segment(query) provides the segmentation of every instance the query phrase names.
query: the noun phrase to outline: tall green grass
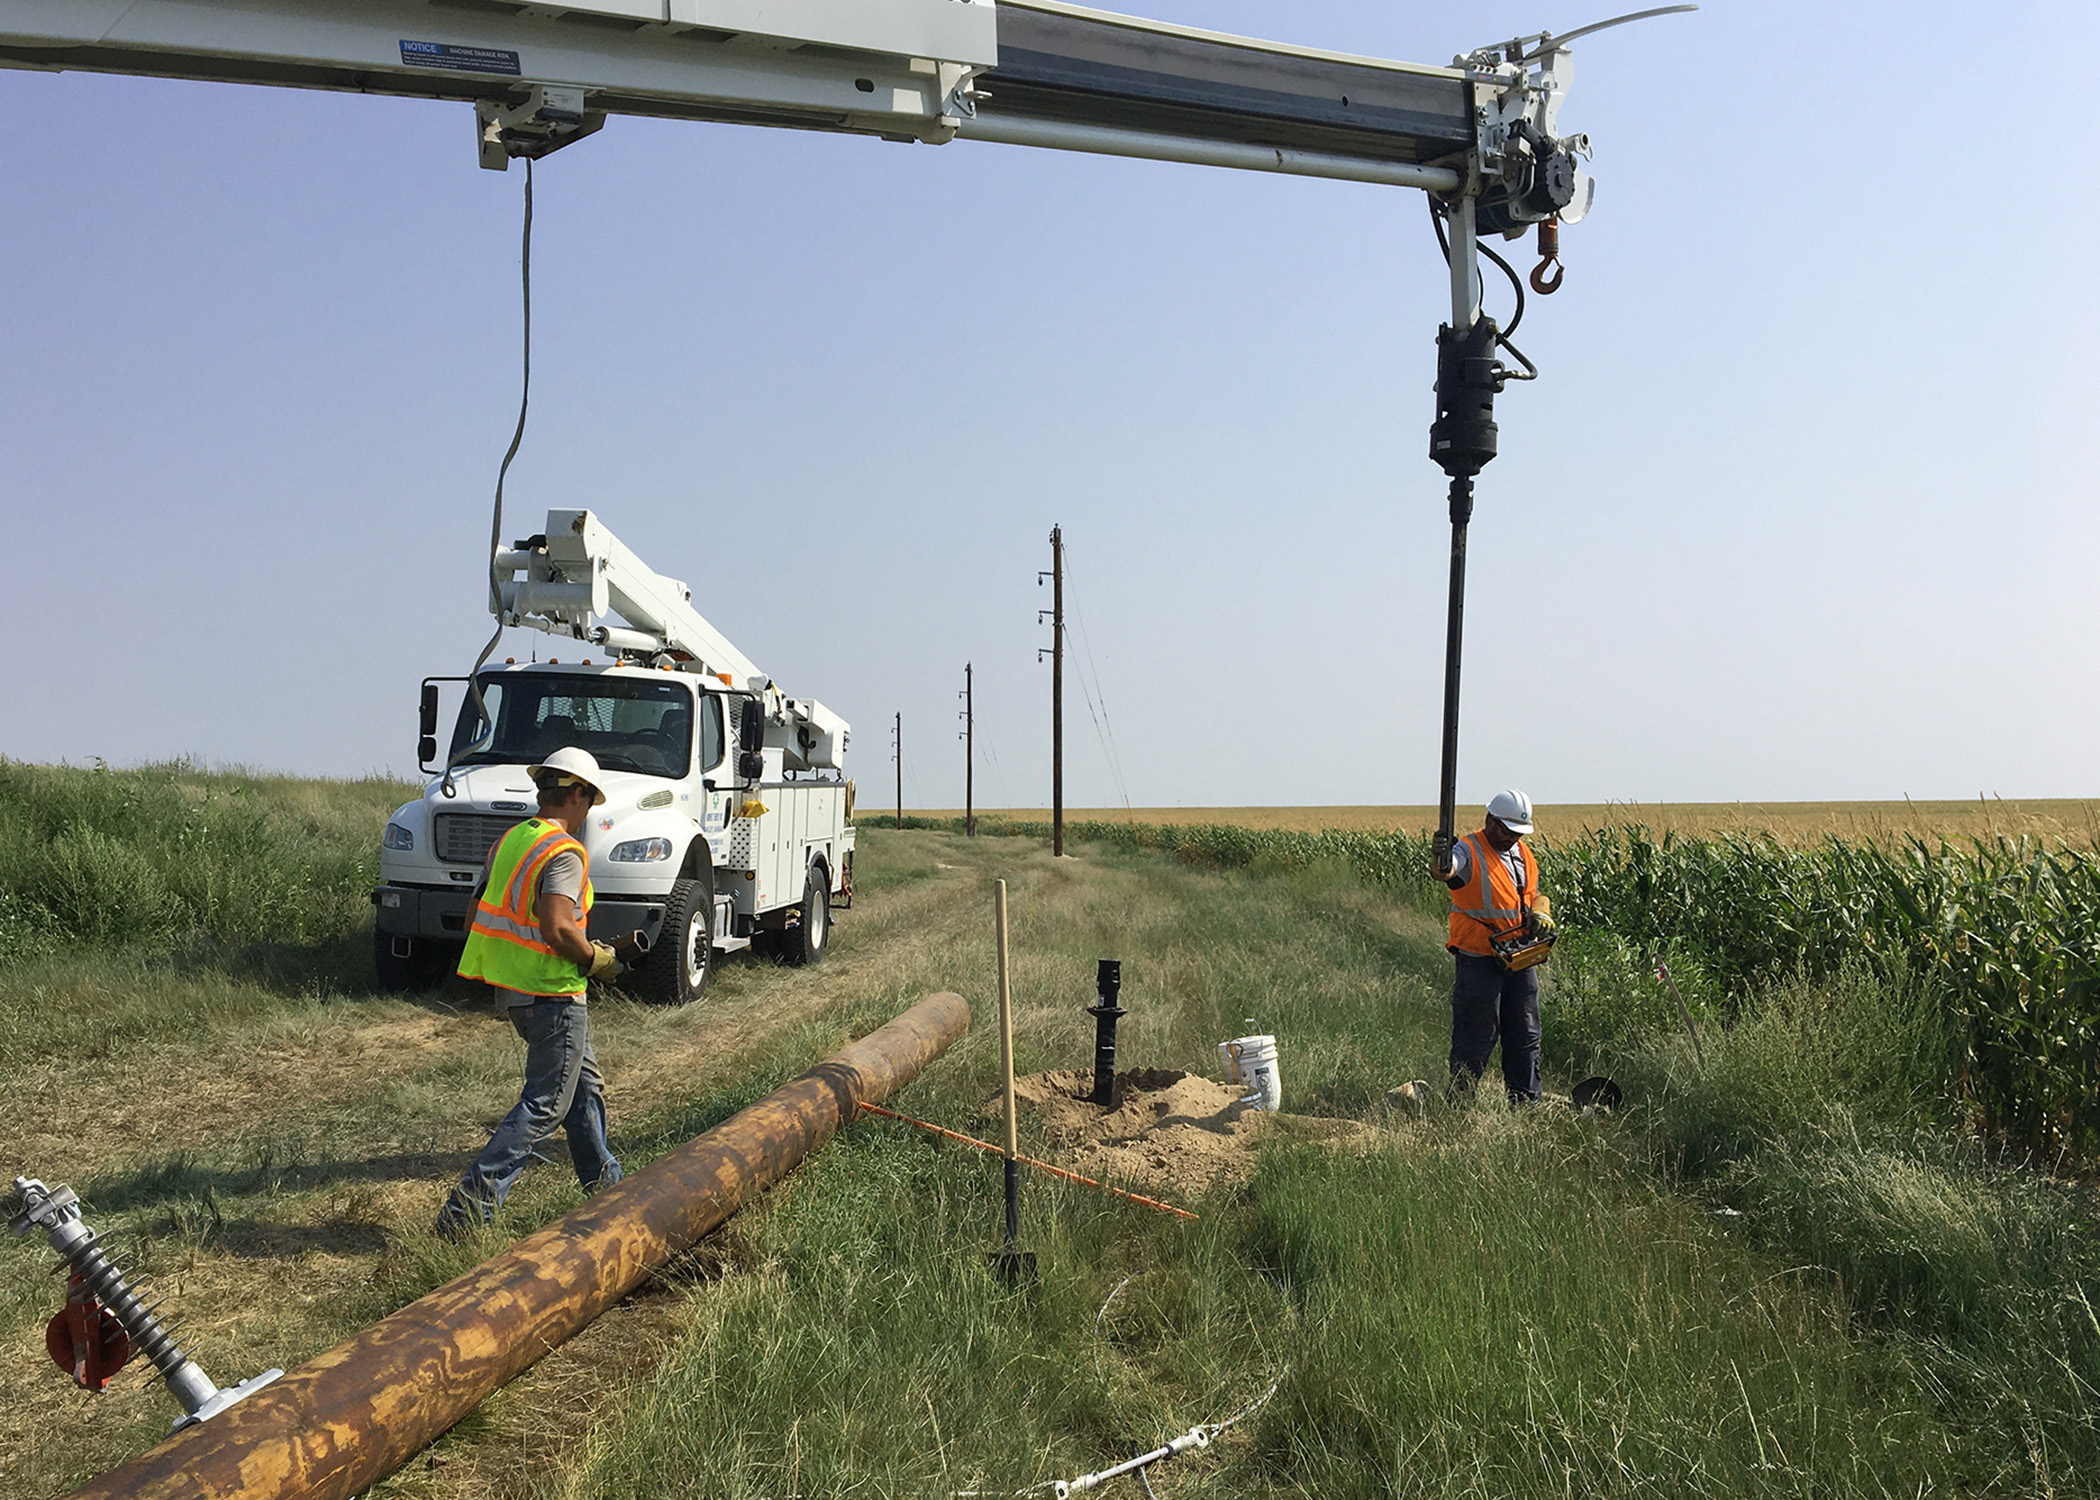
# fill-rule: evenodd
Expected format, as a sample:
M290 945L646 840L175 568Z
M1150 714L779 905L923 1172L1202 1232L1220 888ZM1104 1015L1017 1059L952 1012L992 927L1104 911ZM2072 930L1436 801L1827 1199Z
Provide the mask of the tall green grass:
M998 1215L997 1170L983 1159L878 1125L856 1129L814 1161L726 1246L724 1272L691 1297L681 1334L648 1382L632 1389L550 1493L612 1500L800 1494L1005 1495L1103 1468L1190 1429L1242 1413L1274 1383L1275 1397L1207 1447L1154 1471L1162 1495L1192 1486L1233 1495L1911 1495L1957 1490L1994 1472L1991 1435L1945 1423L1911 1366L1850 1341L1837 1299L1774 1270L1695 1213L1643 1189L1609 1147L1564 1119L1491 1119L1467 1110L1427 1147L1393 1140L1357 1152L1301 1143L1268 1153L1253 1186L1202 1200L1203 1221L1187 1226L1074 1189L1029 1182L1025 1224L1038 1275L1018 1291L1001 1285L987 1256Z
M1188 1229L1069 1190L1030 1185L1027 1231L1043 1267L1035 1294L1007 1294L981 1260L998 1218L996 1170L883 1125L858 1128L737 1232L724 1278L693 1297L661 1374L629 1392L566 1486L573 1495L999 1492L1100 1466L1243 1403L1287 1363L1292 1371L1269 1406L1173 1472L1247 1494L2069 1493L2100 1468L2100 1269L2089 1200L1974 1145L1950 1105L1949 1081L1977 1077L1958 972L1912 944L1774 951L1766 932L1729 940L1730 921L1766 922L1752 864L1703 871L1675 849L1683 906L1650 882L1647 911L1692 913L1715 929L1643 927L1607 878L1629 858L1623 837L1548 853L1548 880L1572 933L1549 969L1548 1048L1559 1082L1599 1064L1621 1078L1636 1106L1617 1122L1460 1107L1360 1148L1279 1144L1248 1189L1214 1195ZM1039 897L1017 886L1014 915L1024 1071L1085 1060L1093 959L1126 959L1124 1052L1155 1065L1207 1067L1212 1043L1251 1014L1284 1037L1290 1107L1375 1120L1385 1086L1441 1067L1449 973L1422 839L1107 826L1085 860L1043 870ZM0 917L57 944L129 944L99 968L56 961L0 974L0 1051L62 1024L83 1045L131 1048L188 1022L205 989L164 977L195 946L290 937L339 945L362 930L375 830L406 788L271 780L177 766L118 773L0 765ZM1002 873L997 846L863 827L860 863L872 893L959 861ZM904 1106L976 1132L997 1048L980 1033L942 1062ZM175 904L165 927L88 940L77 888ZM258 934L239 872L260 864L306 904ZM1646 962L1659 942L1703 1023L1701 1062ZM941 982L986 997L987 940L945 952ZM384 1289L444 1274L407 1236ZM665 1140L717 1118L719 1099L665 1129ZM1135 1276L1096 1335L1094 1314L1123 1276ZM2024 955L2008 899L1997 941Z
M2017 841L1892 845L1837 840L1802 848L1760 836L1656 837L1633 827L1601 829L1544 851L1545 884L1563 927L1596 969L1627 977L1663 956L1688 989L1717 1003L1724 1018L1746 996L1797 973L1830 979L1848 963L1865 962L1893 982L1927 982L1954 1023L1944 1087L1972 1102L1987 1133L2043 1152L2100 1147L2100 926L2100 853ZM1068 839L1127 849L1158 849L1186 862L1226 869L1300 868L1327 861L1345 862L1361 879L1434 911L1444 908L1445 894L1429 874L1429 840L1414 834L1079 823L1066 825ZM981 818L981 832L1046 837L1048 825ZM1613 989L1640 1005L1641 986L1614 978ZM1675 1007L1660 988L1648 988L1647 1008ZM907 820L908 824L959 829L956 820ZM1571 946L1563 971L1584 962ZM1591 1022L1608 1028L1615 1019L1605 1012Z
M1629 1152L1663 1182L1723 1213L1748 1242L1765 1246L1832 1289L1865 1335L1911 1369L1942 1410L2007 1438L2003 1472L2045 1491L2049 1476L2100 1466L2100 1240L2089 1191L2023 1165L2010 1165L1949 1121L1943 1087L1954 1019L1926 982L1853 958L1825 981L1798 974L1739 997L1726 1024L1708 1024L1695 1051L1670 1008L1636 1003L1647 1024L1623 1024L1601 1042L1549 1014L1549 1039L1565 1064L1609 1069L1634 1103ZM1594 1009L1601 983L1590 973L1580 1004Z
M0 758L0 1084L17 1085L52 1056L83 1061L149 1052L180 1039L196 1045L222 1025L242 1028L311 996L359 992L372 984L369 893L377 878L377 841L384 819L413 789L387 780L323 781L204 770L184 761L124 770L36 766Z
M407 785L383 779L327 783L203 769L182 761L125 770L35 766L0 758L0 966L75 946L169 948L202 941L319 944L340 938L369 920L369 892L377 877L377 836L386 812L413 793Z
M849 1131L737 1230L714 1279L693 1294L665 1360L591 1437L582 1464L545 1487L566 1497L1006 1494L1092 1470L1242 1408L1287 1369L1273 1400L1215 1443L1156 1472L1158 1487L1244 1495L2038 1494L2073 1487L2100 1455L2079 1412L2082 1351L2020 1308L2074 1307L2083 1253L2076 1228L2007 1257L1956 1258L1977 1235L2010 1248L2048 1190L2021 1174L1987 1174L1949 1150L1945 1191L1892 1190L1873 1157L1821 1156L1791 1175L1766 1142L1825 1121L1816 1098L1841 1086L1862 1113L1862 1141L1918 1129L1916 1079L1931 1072L1939 1013L1926 1004L1871 1027L1760 1030L1752 1006L1712 1049L1719 1085L1699 1092L1672 1031L1627 1036L1655 1072L1623 1075L1645 1107L1618 1121L1463 1104L1341 1144L1276 1135L1250 1185L1197 1200L1202 1222L1184 1226L1066 1187L1028 1180L1023 1240L1041 1259L1033 1291L1008 1292L989 1271L1000 1211L995 1165L881 1122ZM1379 1092L1441 1059L1448 971L1434 921L1332 858L1224 874L1137 848L1096 848L1014 902L1021 1069L1071 1065L1091 1042L1083 1004L1094 956L1125 958L1123 1052L1146 1063L1201 1067L1221 1028L1252 1012L1284 1038L1289 1107L1380 1121ZM988 1035L972 1035L913 1088L901 1107L976 1133L997 1055ZM871 868L976 858L998 870L998 846L865 830L862 857ZM2029 1276L2021 1296L1948 1318L1989 1274ZM1912 1244L1938 1247L1906 1285L1890 1258ZM1804 1046L1823 1061L1774 1079L1773 1066ZM1880 1004L1878 980L1861 973L1853 1005ZM1801 1017L1831 1002L1802 980ZM1882 1068L1884 1045L1922 1060Z
M1935 1421L1910 1369L1849 1345L1841 1308L1768 1270L1677 1206L1645 1196L1595 1144L1531 1120L1423 1153L1392 1145L1353 1155L1307 1145L1271 1156L1251 1190L1210 1197L1201 1224L1186 1227L1076 1191L1029 1185L1027 1228L1038 1280L1019 1292L1000 1285L985 1252L998 1213L996 1175L980 1160L877 1127L858 1130L814 1161L730 1246L728 1273L693 1298L680 1340L555 1489L574 1497L1006 1494L1104 1467L1197 1425L1238 1414L1281 1377L1274 1399L1212 1445L1157 1472L1162 1489L1196 1483L1237 1495L1911 1494L1989 1473L1988 1447Z
M1606 830L1550 854L1557 913L1571 932L1615 939L1629 955L1668 955L1702 976L1728 1004L1795 973L1831 979L1849 964L1865 964L1894 983L1923 982L1948 1010L1954 1043L1951 1080L1981 1112L1985 1132L2046 1152L2100 1146L2100 907L2100 854L2009 841L1929 846L1917 838L1894 848L1829 840L1819 847L1793 848L1760 838L1656 839L1637 829Z

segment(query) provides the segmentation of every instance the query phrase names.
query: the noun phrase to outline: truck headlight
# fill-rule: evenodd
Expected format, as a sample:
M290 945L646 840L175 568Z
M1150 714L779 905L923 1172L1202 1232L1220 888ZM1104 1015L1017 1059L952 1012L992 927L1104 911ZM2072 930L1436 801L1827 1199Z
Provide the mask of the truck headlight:
M672 845L669 839L661 837L627 841L616 845L607 857L613 862L649 862L667 860L672 856Z
M382 844L384 849L400 851L413 851L415 843L414 836L411 830L397 823L389 822L384 829Z

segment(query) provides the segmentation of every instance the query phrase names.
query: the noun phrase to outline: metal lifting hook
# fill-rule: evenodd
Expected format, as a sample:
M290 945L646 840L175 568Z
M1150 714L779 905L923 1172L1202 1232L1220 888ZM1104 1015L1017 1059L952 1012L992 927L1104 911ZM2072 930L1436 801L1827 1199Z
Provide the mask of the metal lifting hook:
M1532 290L1541 295L1550 295L1559 289L1564 278L1565 269L1559 260L1558 217L1541 221L1537 227L1537 250L1542 259L1530 272L1528 280ZM1553 273L1549 280L1547 274L1549 270Z

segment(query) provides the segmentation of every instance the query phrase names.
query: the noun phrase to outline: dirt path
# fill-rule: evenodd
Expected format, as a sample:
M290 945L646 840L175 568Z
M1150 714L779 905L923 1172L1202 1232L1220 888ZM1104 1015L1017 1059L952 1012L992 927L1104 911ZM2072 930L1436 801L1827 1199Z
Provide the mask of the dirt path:
M114 1167L202 1164L209 1223L161 1222L149 1254L161 1290L182 1310L210 1373L225 1381L275 1362L288 1368L354 1331L345 1310L361 1302L402 1231L422 1222L516 1093L517 1039L485 1012L376 999L317 1008L262 1028L263 1034L175 1037L159 1052L50 1066L0 1111L8 1169L78 1183ZM982 918L976 897L984 859L929 858L907 878L857 896L822 967L803 971L732 959L702 1004L668 1010L616 1000L593 1009L593 1035L607 1078L614 1133L729 1079L783 1032L870 997L908 994ZM0 1343L0 1494L49 1495L152 1444L174 1410L162 1388L130 1368L99 1398L79 1393L48 1364L41 1326L53 1303L33 1249L18 1245L5 1264L17 1318ZM578 1382L603 1389L617 1369L645 1369L682 1299L646 1289L514 1384L428 1465L389 1483L388 1492L474 1496L519 1494L551 1432L574 1437L587 1415L572 1394ZM235 1157L268 1153L281 1140L294 1165L237 1202L211 1197L211 1182L249 1182ZM297 1161L319 1139L334 1160L308 1172Z
M417 1002L376 998L340 1004L267 1023L255 1037L204 1030L199 1038L172 1036L164 1049L107 1060L49 1059L0 1100L0 1171L78 1182L115 1162L213 1151L234 1136L268 1139L298 1134L292 1127L376 1094L386 1084L461 1056L462 1049L515 1052L515 1037L484 1008L448 994ZM954 900L959 866L945 879L921 881L859 900L855 911L841 915L837 951L815 970L775 969L759 960L732 958L706 1001L695 1007L662 1010L614 1001L596 1008L592 1033L607 1068L609 1093L627 1110L646 1112L685 1090L711 1066L876 985L894 981L900 949L917 949L963 920Z
M77 1181L109 1163L146 1154L170 1155L207 1149L225 1140L230 1128L264 1127L290 1111L326 1110L371 1093L376 1084L412 1072L480 1029L472 1016L415 1008L399 1002L375 1001L314 1017L303 1035L269 1035L253 1043L221 1038L213 1051L186 1046L112 1063L47 1062L0 1111L0 1171Z

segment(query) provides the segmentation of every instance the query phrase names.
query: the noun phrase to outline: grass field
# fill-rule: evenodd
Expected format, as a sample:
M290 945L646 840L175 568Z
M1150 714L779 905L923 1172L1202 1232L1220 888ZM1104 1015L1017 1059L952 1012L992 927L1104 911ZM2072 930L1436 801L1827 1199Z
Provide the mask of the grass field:
M1276 1394L1213 1444L1153 1472L1158 1495L2073 1495L2100 1465L2100 1254L2084 1189L1991 1151L1946 1092L1947 1010L1928 975L1897 982L1858 965L1760 982L1704 1028L1702 1062L1655 994L1601 956L1548 967L1548 1089L1605 1055L1633 1103L1616 1119L1474 1102L1395 1119L1380 1103L1388 1085L1442 1075L1448 967L1434 910L1339 858L1223 869L1158 850L1083 844L1061 862L1030 841L882 830L864 810L857 899L824 966L807 972L733 961L695 1008L593 1002L616 1148L632 1169L935 988L957 988L978 1007L979 1027L898 1101L903 1108L977 1134L998 1061L990 1019L989 881L1012 883L1020 1069L1084 1065L1094 959L1125 961L1125 1060L1205 1071L1248 1015L1282 1038L1288 1109L1362 1124L1346 1145L1278 1130L1250 1183L1197 1199L1195 1226L1042 1180L1028 1183L1023 1238L1040 1258L1034 1290L1009 1294L987 1270L999 1215L996 1166L888 1123L857 1126L697 1255L546 1359L373 1495L445 1498L1001 1494L1091 1470ZM485 1243L448 1247L422 1226L517 1087L516 1041L465 991L401 1000L373 994L363 914L342 895L397 789L163 772L79 774L0 766L0 831L17 842L8 911L39 942L0 964L0 1168L74 1183L96 1222L137 1247L219 1379L297 1363L577 1201L565 1166L536 1166ZM0 1247L0 1494L48 1497L157 1440L173 1404L131 1370L103 1397L77 1393L41 1355L48 1255L18 1241ZM194 897L174 865L216 860L178 810L193 806L307 878L289 942ZM79 942L36 883L105 860L175 916L132 942ZM129 851L37 865L38 850L90 832Z
M1916 836L1930 841L2025 837L2091 847L2100 843L2100 799L2005 800L1980 798L1972 801L1639 804L1635 803L1540 805L1536 813L1539 830L1550 841L1566 840L1597 829L1643 827L1655 833L1697 837L1765 833L1787 843L1813 843L1826 837L1885 842ZM1309 806L1305 807L1123 808L1066 809L1069 822L1232 826L1260 830L1428 833L1437 823L1435 806ZM1039 824L1049 818L1048 808L978 809L980 817ZM905 809L906 818L960 819L963 809ZM882 826L886 811L863 803L859 816L870 826ZM1479 808L1461 807L1462 832L1479 825Z

